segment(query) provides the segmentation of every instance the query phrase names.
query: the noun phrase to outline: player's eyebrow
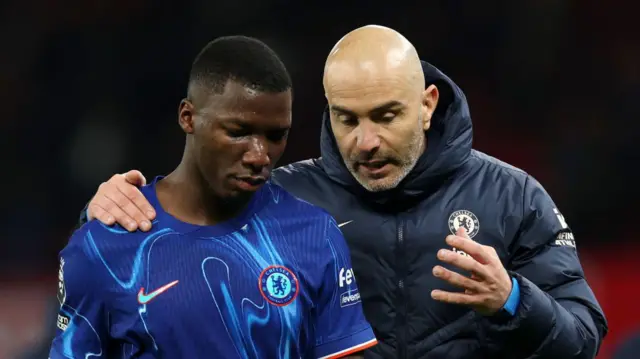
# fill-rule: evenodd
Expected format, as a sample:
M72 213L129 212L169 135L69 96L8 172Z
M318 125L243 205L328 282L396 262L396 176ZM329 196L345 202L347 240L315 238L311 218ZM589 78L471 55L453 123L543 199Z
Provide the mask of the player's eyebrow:
M403 103L396 100L391 100L370 110L369 113L379 113L384 112L401 107L402 108L407 107ZM357 117L355 112L347 108L337 105L333 105L335 106L331 106L331 111L337 113L346 114L352 116Z
M235 117L224 118L223 126L227 127L231 126L232 127L237 127L247 129L251 129L260 128L261 126L255 124L245 119L239 117ZM271 127L267 130L272 131L281 131L285 132L291 129L291 125L285 125L283 126Z

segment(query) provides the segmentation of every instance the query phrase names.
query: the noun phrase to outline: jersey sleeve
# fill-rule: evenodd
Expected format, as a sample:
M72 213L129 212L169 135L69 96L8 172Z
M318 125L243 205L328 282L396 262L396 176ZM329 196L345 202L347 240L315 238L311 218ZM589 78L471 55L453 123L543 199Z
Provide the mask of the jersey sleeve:
M73 234L68 244L60 253L60 266L58 276L58 290L57 295L60 306L57 317L57 326L56 331L49 354L49 359L100 357L106 357L106 352L108 333L108 326L107 313L101 286L102 282L97 278L99 274L97 263L91 255L91 245L86 239L87 234L86 225Z
M377 341L371 328L364 316L354 273L351 264L350 255L342 234L334 220L330 219L328 224L326 240L328 245L323 277L316 309L316 320L315 324L316 342L315 354L317 358L339 358L368 348L376 345Z

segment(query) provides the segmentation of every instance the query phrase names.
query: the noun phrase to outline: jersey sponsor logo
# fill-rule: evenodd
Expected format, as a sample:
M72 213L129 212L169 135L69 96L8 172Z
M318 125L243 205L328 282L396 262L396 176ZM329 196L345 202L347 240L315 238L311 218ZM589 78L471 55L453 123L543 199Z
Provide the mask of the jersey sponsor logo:
M145 294L144 287L140 288L140 289L137 295L137 299L140 304L144 305L148 303L155 298L180 282L176 280L163 286L151 292Z
M340 268L338 275L339 287L341 288L345 286L345 285L348 286L355 282L355 276L352 268L346 268L342 267L344 268Z
M294 273L289 268L279 265L273 265L264 269L259 276L259 289L264 299L272 305L281 306L285 306L293 302L296 298L299 292L298 284L298 280Z
M351 306L360 302L360 294L357 288L349 286L356 283L356 279L352 268L347 268L341 267L338 273L338 284L339 288L347 287L346 291L340 294L340 306L343 307Z
M60 263L58 277L58 285L57 298L61 307L63 306L66 300L66 290L64 280L64 266L65 262L63 258L61 256L60 261Z
M65 331L68 327L70 320L70 318L62 314L58 314L57 318L57 322L56 324L59 329L63 331Z
M448 221L448 225L450 230L452 234L455 234L460 227L464 228L470 238L473 238L479 231L480 226L479 221L476 215L470 211L466 210L458 210L450 214Z
M341 294L340 297L340 306L343 307L351 306L360 302L360 294L358 290L354 289L355 290L350 290Z

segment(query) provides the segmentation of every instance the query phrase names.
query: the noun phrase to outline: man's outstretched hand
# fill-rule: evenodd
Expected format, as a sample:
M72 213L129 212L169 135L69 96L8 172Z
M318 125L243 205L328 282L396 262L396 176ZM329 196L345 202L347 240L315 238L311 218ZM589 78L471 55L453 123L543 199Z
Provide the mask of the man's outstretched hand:
M464 292L450 292L434 289L431 294L433 299L443 302L469 306L484 315L492 315L499 311L504 305L511 293L512 287L512 280L502 263L494 247L486 246L474 241L469 237L464 228L459 228L455 235L446 236L446 244L467 254L463 255L447 249L442 249L438 252L437 256L440 261L454 266L472 275L466 276L438 265L433 268L433 274L437 277L444 280L457 287L464 289Z
M151 229L151 221L156 217L156 212L138 188L146 184L146 180L140 171L132 170L124 174L117 174L110 178L107 182L103 182L99 187L97 192L88 205L87 219L96 219L105 224L110 225L117 223L130 231L140 230L147 231Z

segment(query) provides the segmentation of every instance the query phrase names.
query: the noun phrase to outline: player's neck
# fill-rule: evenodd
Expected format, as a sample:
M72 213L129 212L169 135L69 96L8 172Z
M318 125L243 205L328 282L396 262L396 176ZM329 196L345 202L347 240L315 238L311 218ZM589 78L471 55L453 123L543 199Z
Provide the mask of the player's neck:
M250 197L245 200L230 203L214 195L204 180L199 175L188 170L187 166L181 165L156 184L156 191L159 203L167 213L184 222L197 225L214 225L235 217L241 213L251 201Z

